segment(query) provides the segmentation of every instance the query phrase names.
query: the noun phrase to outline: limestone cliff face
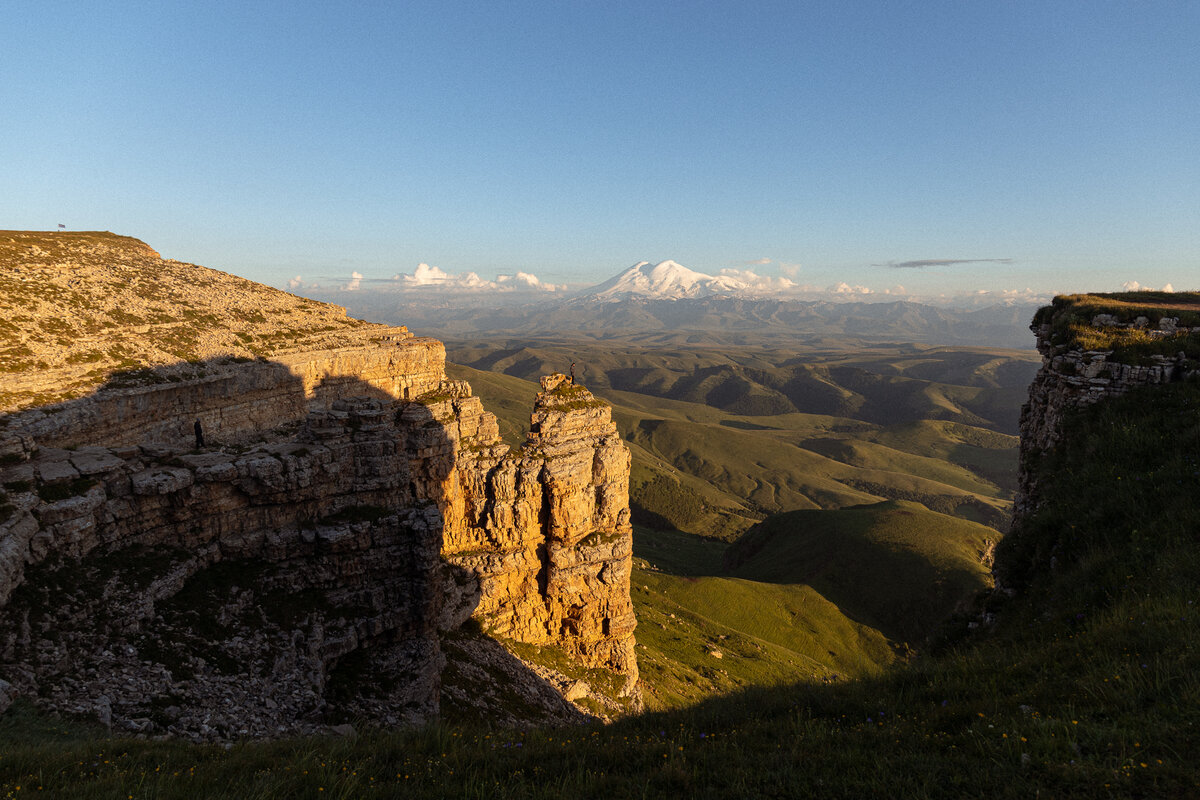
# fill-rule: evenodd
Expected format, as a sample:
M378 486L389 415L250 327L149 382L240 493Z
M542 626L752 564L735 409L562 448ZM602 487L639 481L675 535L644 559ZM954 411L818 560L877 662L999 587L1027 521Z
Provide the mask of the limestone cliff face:
M560 374L542 379L542 392L537 395L527 442L518 453L504 453L492 415L484 425L478 421L476 398L448 402L434 413L457 419L462 444L457 475L447 475L441 494L448 521L443 547L448 562L479 578L479 597L474 614L495 634L533 644L559 644L586 665L610 668L627 675L627 691L633 691L637 677L633 632L636 623L629 592L632 544L628 491L630 454L619 437L608 406Z
M1019 518L1033 510L1038 502L1036 485L1032 478L1032 462L1061 439L1064 415L1071 409L1092 404L1109 397L1121 395L1140 387L1161 385L1193 376L1196 371L1182 353L1175 356L1149 355L1143 364L1121 363L1112 359L1113 350L1091 350L1054 343L1050 321L1040 321L1030 326L1037 338L1037 347L1044 361L1029 390L1029 399L1021 410L1019 486L1014 506L1014 517ZM1177 335L1176 318L1163 316L1158 328L1150 327L1150 319L1140 318L1139 328L1148 330L1149 335ZM1096 327L1113 327L1119 323L1106 315L1092 320Z
M215 738L311 731L361 715L394 725L437 714L445 641L471 619L498 638L559 648L580 664L623 675L627 705L636 705L635 621L629 591L632 547L628 503L629 457L605 404L561 376L545 378L534 403L527 443L515 453L501 443L496 422L465 383L445 378L443 345L396 328L355 324L315 349L293 346L266 359L227 357L167 365L110 381L84 397L0 417L0 706L17 693L64 712L93 714L123 731ZM498 669L496 650L460 641L455 653L485 651ZM533 673L513 658L505 674ZM195 421L199 419L206 444L194 443Z
M440 341L413 337L406 329L378 326L336 347L275 353L270 361L230 357L195 364L185 363L116 376L81 402L60 403L8 416L7 437L0 436L0 454L21 452L15 437L19 433L43 446L126 445L149 441L182 442L192 437L194 420L200 420L205 434L226 444L242 443L300 426L311 409L327 408L338 398L362 394L407 401L437 391L445 380L445 349Z
M383 720L395 723L427 717L437 708L440 513L435 505L413 495L406 440L389 422L392 411L376 400L339 401L331 411L314 414L298 440L273 442L239 453L222 449L189 452L163 446L41 448L33 458L2 471L14 510L0 529L0 599L7 603L0 618L0 675L30 696L40 695L59 710L84 714L94 710L131 730L165 729L202 738L311 730L316 717L329 709L330 680L345 657L362 652L377 668L409 674L383 697L350 696L347 709L375 704ZM174 708L173 716L156 719L155 710Z
M7 444L22 455L0 470L8 497L7 517L0 527L0 679L65 711L101 713L134 730L161 728L200 738L317 729L317 720L363 713L393 724L436 714L441 667L439 636L473 617L497 637L559 647L582 664L622 673L628 694L635 694L637 674L629 583L632 551L628 504L629 457L603 403L557 376L536 397L528 443L516 454L500 443L497 424L464 382L446 381L414 401L356 396L315 400L303 423L290 434L253 445L185 449L174 436L140 444L99 443L68 449L42 446L15 420ZM366 694L347 684L347 668L402 676ZM172 719L157 719L152 710L176 708ZM90 418L92 410L66 409L70 418ZM298 401L278 402L282 421ZM138 391L139 402L153 407L152 392ZM173 398L187 387L173 384L162 389Z

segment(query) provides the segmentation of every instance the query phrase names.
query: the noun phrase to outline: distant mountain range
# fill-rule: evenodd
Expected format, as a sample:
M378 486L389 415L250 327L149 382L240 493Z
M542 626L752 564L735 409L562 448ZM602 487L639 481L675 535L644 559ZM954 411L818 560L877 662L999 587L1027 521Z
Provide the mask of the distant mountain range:
M329 289L302 286L294 289L310 297L343 305L352 316L407 326L416 333L450 339L481 335L575 334L589 338L634 334L687 335L689 342L732 343L751 341L758 343L856 339L874 342L919 342L933 344L1031 348L1034 342L1027 325L1041 302L997 304L973 308L935 306L903 299L871 302L860 299L807 298L797 294L798 286L786 278L757 276L754 272L730 270L715 276L697 272L673 261L638 263L596 286L576 293L476 291L457 290L449 283L415 289L393 288L389 281L369 289L358 286Z

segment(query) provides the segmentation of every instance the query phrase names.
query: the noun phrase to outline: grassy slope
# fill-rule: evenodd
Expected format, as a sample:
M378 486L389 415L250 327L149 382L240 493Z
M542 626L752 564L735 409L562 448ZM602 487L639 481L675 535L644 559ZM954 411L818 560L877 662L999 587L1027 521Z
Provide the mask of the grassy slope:
M758 581L785 584L808 584L838 606L845 614L897 641L917 643L958 605L991 584L981 558L998 536L988 527L930 511L918 504L902 501L889 501L830 512L799 511L771 516L731 547L727 559L735 565L732 575Z
M751 686L780 685L800 680L825 681L839 676L876 674L896 658L885 637L870 627L853 620L811 586L799 581L786 583L756 580L723 573L724 543L682 533L639 528L635 530L635 566L632 582L632 593L638 618L638 653L647 707L660 709L690 706L716 694Z
M903 656L909 645L923 645L926 635L961 604L991 583L979 557L996 535L991 529L901 501L887 501L866 506L827 511L800 511L771 516L732 546L686 534L641 528L635 531L634 599L639 621L638 652L650 708L682 707L733 688L874 675Z
M1001 349L928 347L920 345L884 345L822 346L782 348L748 343L733 347L682 343L647 343L615 335L603 344L567 339L514 340L487 344L446 342L452 360L482 370L531 379L552 371L563 371L576 360L580 381L595 390L619 390L661 398L702 404L740 415L772 415L796 411L861 418L879 424L891 424L902 418L943 417L1015 432L1017 409L1039 360L1036 353Z
M434 727L408 733L366 733L356 739L308 739L217 748L103 738L84 728L38 719L21 708L0 720L0 791L39 785L61 797L329 797L396 796L520 798L644 796L709 798L802 796L843 797L1193 797L1199 795L1200 721L1200 559L1196 498L1200 488L1200 387L1194 383L1141 393L1083 414L1069 446L1041 466L1050 502L1001 549L1001 567L1022 585L990 633L961 641L954 649L882 676L833 685L800 685L715 698L697 708L628 719L610 726L561 730L513 731ZM1057 545L1059 556L1052 571L1044 555Z

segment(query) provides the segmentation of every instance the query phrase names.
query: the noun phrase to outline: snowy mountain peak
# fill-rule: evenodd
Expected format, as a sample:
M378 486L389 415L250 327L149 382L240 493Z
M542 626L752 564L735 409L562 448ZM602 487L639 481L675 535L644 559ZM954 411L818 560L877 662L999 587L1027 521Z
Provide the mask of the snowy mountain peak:
M616 276L594 287L582 296L594 299L617 300L636 296L657 299L675 299L705 297L715 295L753 293L759 288L736 276L725 274L714 276L694 271L674 261L668 260L655 264L645 261L639 262Z

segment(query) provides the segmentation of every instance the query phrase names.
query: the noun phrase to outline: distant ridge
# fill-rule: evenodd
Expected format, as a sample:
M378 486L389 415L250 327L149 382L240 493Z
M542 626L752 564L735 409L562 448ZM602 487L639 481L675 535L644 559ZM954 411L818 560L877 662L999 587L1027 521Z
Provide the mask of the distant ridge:
M725 269L716 276L698 272L669 259L656 263L641 261L601 283L576 294L453 291L409 293L399 284L378 283L378 291L364 291L356 287L327 288L304 286L296 288L312 298L345 306L353 316L407 326L415 332L443 339L482 336L565 334L606 337L614 334L685 334L690 341L725 342L762 342L765 336L790 345L799 337L876 342L918 342L942 345L1030 348L1027 323L1039 305L1007 299L990 305L962 308L921 303L901 295L868 295L837 292L811 296L787 277L759 275L750 270Z

